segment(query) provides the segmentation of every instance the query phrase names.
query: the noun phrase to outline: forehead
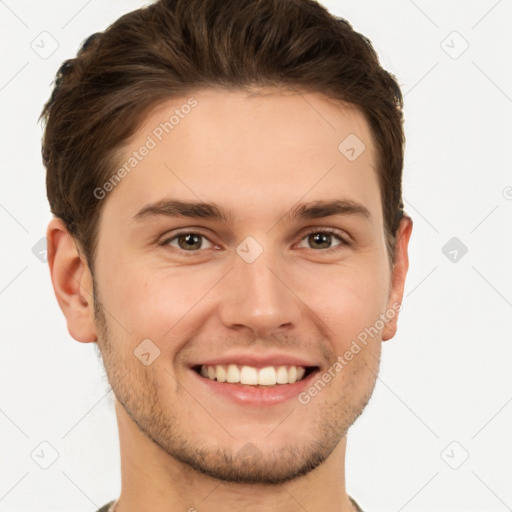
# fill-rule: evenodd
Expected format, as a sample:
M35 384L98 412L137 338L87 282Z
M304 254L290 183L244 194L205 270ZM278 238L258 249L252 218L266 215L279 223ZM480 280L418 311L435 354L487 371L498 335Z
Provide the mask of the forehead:
M359 111L336 102L319 93L290 91L267 88L250 91L207 89L160 103L151 110L136 133L118 155L118 169L124 168L123 176L109 193L105 210L126 217L135 215L144 205L169 197L190 200L220 203L229 211L235 211L238 219L261 218L265 215L282 215L296 202L344 198L365 204L374 217L381 218L381 204L376 168L375 150L367 122Z

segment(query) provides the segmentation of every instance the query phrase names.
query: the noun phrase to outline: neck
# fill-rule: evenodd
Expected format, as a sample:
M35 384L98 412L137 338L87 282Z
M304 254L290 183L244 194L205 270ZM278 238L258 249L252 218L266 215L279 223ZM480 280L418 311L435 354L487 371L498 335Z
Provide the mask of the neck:
M242 511L247 512L295 512L298 508L312 512L348 512L354 510L347 495L345 487L345 469L344 464L346 444L346 437L343 438L325 462L307 474L292 481L280 485L240 484L221 481L200 473L166 453L156 444L142 433L126 412L120 403L116 400L116 411L119 431L121 460L121 494L115 508L115 512L136 512L142 510L151 510L155 512L185 511L194 512L211 512L225 509L234 512Z

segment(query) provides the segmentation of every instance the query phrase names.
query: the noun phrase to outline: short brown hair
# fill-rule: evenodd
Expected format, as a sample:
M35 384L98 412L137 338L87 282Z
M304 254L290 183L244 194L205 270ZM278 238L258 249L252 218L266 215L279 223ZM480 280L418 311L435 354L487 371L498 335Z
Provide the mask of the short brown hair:
M115 155L136 131L147 112L159 102L209 87L244 89L255 86L293 87L304 91L320 92L333 99L357 106L369 124L378 155L377 170L380 185L388 253L393 261L396 232L403 214L402 185L403 152L405 140L403 130L403 98L395 77L381 67L376 53L368 39L355 31L346 20L334 16L314 0L160 0L155 3L122 16L102 33L95 33L84 42L76 57L65 61L57 73L54 89L41 115L45 122L42 150L44 164L47 170L47 193L52 213L64 221L68 230L82 247L92 270L97 239L97 228L103 202L95 197L94 190L108 180L116 168Z

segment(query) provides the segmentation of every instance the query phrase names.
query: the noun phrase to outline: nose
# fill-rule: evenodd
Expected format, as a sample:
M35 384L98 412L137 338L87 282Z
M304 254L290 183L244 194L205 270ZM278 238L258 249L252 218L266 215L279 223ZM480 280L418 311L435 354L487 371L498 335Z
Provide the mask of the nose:
M264 251L255 261L249 263L237 256L232 270L224 281L219 308L221 320L226 327L240 330L244 328L252 330L258 337L265 338L280 330L288 330L296 327L303 312L304 305L294 288L294 284L291 272L283 270L284 265L275 258L270 256L270 251Z

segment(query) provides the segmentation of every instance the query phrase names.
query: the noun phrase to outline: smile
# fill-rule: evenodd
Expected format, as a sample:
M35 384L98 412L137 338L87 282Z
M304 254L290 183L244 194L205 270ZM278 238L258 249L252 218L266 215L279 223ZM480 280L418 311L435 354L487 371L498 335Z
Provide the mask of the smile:
M316 367L308 367L289 365L267 366L261 368L245 365L231 364L225 365L199 365L194 368L202 377L222 383L226 383L239 384L251 386L273 386L291 384L301 381L314 371Z

